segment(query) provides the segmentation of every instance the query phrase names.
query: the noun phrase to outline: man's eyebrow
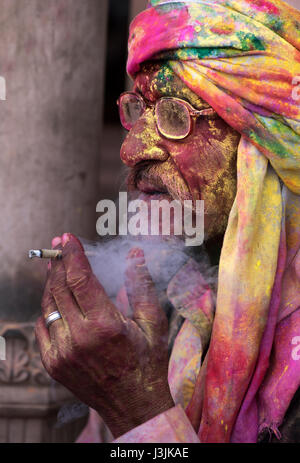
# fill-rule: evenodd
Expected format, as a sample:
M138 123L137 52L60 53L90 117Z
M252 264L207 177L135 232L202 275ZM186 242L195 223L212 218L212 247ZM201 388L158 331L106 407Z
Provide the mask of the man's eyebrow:
M201 98L199 96L196 100L191 97L190 99L186 92L180 90L175 94L171 92L166 92L165 91L166 95L163 95L162 89L160 89L161 94L160 98L164 96L172 96L176 98L178 98L185 101L191 105L193 107L200 110L203 109L207 109L211 108L211 106ZM145 94L139 86L137 83L135 87L134 86L134 91L138 94L142 96L145 101L151 103L151 100L148 99L145 95ZM145 92L149 93L154 96L154 94L153 90L152 91L150 87Z
M134 92L141 96L142 96L142 97L146 102L151 103L151 100L150 100L146 97L144 92L140 89L138 85L135 87L134 88ZM147 93L149 93L153 94L150 89L147 89Z

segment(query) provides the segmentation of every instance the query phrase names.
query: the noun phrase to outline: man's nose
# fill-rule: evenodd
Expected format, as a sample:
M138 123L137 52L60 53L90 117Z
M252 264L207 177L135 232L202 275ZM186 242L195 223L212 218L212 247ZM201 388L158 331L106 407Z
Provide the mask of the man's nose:
M166 161L169 155L165 145L164 140L157 130L152 109L147 109L128 134L121 148L120 155L122 160L127 166L132 167L142 161L150 160L161 161Z

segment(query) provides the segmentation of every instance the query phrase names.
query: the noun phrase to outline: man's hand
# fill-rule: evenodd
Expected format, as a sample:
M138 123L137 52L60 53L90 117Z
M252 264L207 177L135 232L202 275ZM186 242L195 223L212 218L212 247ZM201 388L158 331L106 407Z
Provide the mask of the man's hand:
M154 285L146 267L143 251L135 248L129 252L125 283L128 297L133 313L133 320L124 317L109 299L100 283L94 275L80 242L72 234L64 234L61 239L57 238L53 240L53 246L62 250L63 258L59 261L52 261L42 301L43 316L39 318L36 327L36 334L44 366L51 376L70 390L82 401L97 411L104 420L115 437L119 436L157 415L174 406L167 381L168 363L167 347L168 329L166 316L159 305ZM57 309L63 318L56 321L46 328L45 318ZM109 262L102 262L105 267L109 270Z

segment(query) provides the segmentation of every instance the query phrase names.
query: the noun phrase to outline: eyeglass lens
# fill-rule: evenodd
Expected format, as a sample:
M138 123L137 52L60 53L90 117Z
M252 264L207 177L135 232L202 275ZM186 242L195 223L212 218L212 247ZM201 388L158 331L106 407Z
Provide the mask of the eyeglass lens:
M137 121L140 118L144 111L144 107L143 101L136 96L132 94L128 93L121 96L119 102L119 109L120 119L123 126L126 130L130 130Z
M190 130L190 124L191 124L189 112L186 106L182 103L178 101L170 99L163 99L159 100L156 106L156 119L158 127L162 135L172 138L176 139L184 138L189 134Z
M158 128L162 135L166 136L168 138L179 139L184 138L189 134L191 126L191 121L188 109L184 104L176 100L167 98L159 100L156 105L155 115ZM145 106L141 99L133 94L123 94L119 101L119 110L121 122L125 129L130 130L141 116L144 112Z

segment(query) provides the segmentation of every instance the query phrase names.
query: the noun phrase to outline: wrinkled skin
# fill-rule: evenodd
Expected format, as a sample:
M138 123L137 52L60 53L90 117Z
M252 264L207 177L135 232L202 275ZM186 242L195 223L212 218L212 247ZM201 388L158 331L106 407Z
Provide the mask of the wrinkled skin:
M149 419L174 405L165 379L168 366L167 339L167 319L159 305L153 283L145 265L143 251L132 248L128 257L128 266L125 279L128 298L134 313L133 320L127 319L119 312L106 295L101 285L93 274L80 242L73 235L64 234L61 241L57 237L52 243L63 250L63 259L52 263L42 302L44 318L58 308L63 318L52 324L48 331L45 327L43 317L38 320L36 328L37 337L41 351L43 364L53 378L67 387L82 401L98 411L109 427L114 436L118 436L141 423L145 417Z
M167 378L168 367L167 340L168 329L166 317L158 302L153 283L146 267L142 250L135 249L129 254L125 285L129 301L134 313L133 321L124 317L109 299L101 285L93 274L79 241L72 235L66 234L53 240L52 246L63 249L63 260L52 262L46 284L42 303L43 315L37 322L36 333L44 366L52 377L72 391L78 398L96 410L102 417L115 437L121 435L173 406ZM135 169L147 162L147 174L139 173L139 181L137 185L135 175L129 177L129 188L137 187L146 194L154 191L161 191L163 185L169 195L177 199L205 199L205 235L207 239L224 233L236 190L236 155L240 136L218 117L212 120L204 119L197 120L189 137L179 142L166 139L157 132L152 110L148 108L128 135L121 148L121 159L131 168ZM167 68L146 67L137 77L133 88L143 93L148 100L153 101L162 96L173 96L185 99L199 110L209 106L188 90ZM45 318L56 309L62 314L62 319L53 323L48 330L45 325Z
M151 168L146 174L151 177L160 177L172 197L181 200L188 199L197 200L201 199L205 201L205 237L208 239L224 233L226 228L229 214L235 197L237 184L236 175L236 156L240 135L230 127L218 115L214 119L204 118L198 118L191 133L186 139L179 141L169 140L160 135L156 127L152 109L148 108L128 134L121 148L121 158L125 164L132 168L137 166L146 161L151 161ZM163 96L171 96L187 100L193 106L200 111L210 106L206 103L184 85L180 79L174 75L167 66L160 67L147 65L138 75L134 84L134 91L142 93L145 98L152 102ZM141 186L147 193L147 184ZM160 182L156 182L160 191Z

